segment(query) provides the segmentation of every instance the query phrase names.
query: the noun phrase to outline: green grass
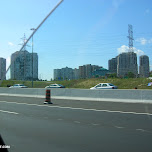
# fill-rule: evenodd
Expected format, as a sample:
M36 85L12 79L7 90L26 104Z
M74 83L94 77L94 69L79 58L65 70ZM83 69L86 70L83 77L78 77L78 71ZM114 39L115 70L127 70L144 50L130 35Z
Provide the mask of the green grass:
M67 88L75 88L88 89L94 86L99 83L111 83L117 86L118 86L119 89L134 89L136 86L139 89L152 89L152 87L148 87L147 84L152 81L145 78L130 78L126 79L114 78L102 79L104 78L92 78L90 79L84 79L76 80L54 81L34 81L34 88L43 88L48 85L51 84L56 83L64 85ZM30 81L26 81L8 80L4 80L1 85L1 87L7 87L7 85L13 85L19 83L19 84L23 84L31 88L32 86L32 82Z

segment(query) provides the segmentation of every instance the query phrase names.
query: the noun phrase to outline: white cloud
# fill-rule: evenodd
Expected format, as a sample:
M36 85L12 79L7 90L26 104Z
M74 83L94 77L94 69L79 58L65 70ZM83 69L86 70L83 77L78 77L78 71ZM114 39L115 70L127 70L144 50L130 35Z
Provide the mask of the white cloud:
M135 41L141 43L141 45L143 45L147 44L147 40L144 38L139 38Z
M15 45L11 42L8 42L9 47L10 46L14 46Z
M118 54L125 53L123 52L128 52L129 51L129 47L125 45L122 45L121 47L117 49ZM134 52L138 55L143 55L145 53L143 51L138 49L134 47L133 48Z
M134 47L135 48L133 48L135 53L140 56L140 55L144 55L145 53L141 50L138 49Z
M126 52L128 52L129 48L128 46L124 45L121 46L121 47L117 49L118 53L118 54Z
M143 38L140 38L136 39L136 42L138 42L142 45L151 44L152 42L152 38L150 39Z

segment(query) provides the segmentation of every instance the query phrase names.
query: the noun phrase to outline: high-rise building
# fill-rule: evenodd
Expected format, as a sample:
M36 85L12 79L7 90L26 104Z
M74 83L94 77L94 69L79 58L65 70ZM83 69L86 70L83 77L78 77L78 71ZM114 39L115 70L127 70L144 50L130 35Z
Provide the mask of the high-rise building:
M141 57L140 55L140 60L139 73L140 77L149 77L149 57L146 55L142 55Z
M93 71L103 68L102 66L94 65L92 65L92 71Z
M138 70L137 61L137 57L136 53L132 52L126 52L128 53L123 53L118 55L117 60L117 76L119 77L123 77L127 76L128 72L132 72L135 76L136 78L138 75Z
M86 68L84 64L83 66L79 66L79 76L81 79L86 78Z
M107 76L105 75L110 74L109 70L108 70L104 68L99 68L101 69L98 69L94 71L93 70L92 76L94 77L96 77Z
M76 68L74 69L66 67L61 69L54 69L54 80L69 80L76 79L89 78L93 77L93 71L97 70L103 67L96 65L86 64L88 65L79 66L79 69Z
M91 64L87 64L86 66L85 64L86 70L86 78L91 78L92 76L92 69L93 69Z
M23 50L25 51L18 51L12 54L11 57L11 69L10 67L11 75L11 79L20 80L32 80L32 72L33 74L33 80L37 80L38 78L38 57L37 53L32 53L34 54L27 52L29 51ZM33 64L33 69L32 66L32 62Z
M112 58L112 59L108 61L108 68L110 73L117 73L117 56L116 58Z
M69 80L74 79L74 77L73 73L74 75L73 70L72 68L64 67L66 68L58 69L54 69L54 80Z
M6 80L6 59L2 58L0 58L0 80Z
M61 69L54 69L54 80L61 80L62 78L61 73Z
M85 64L87 65L79 66L79 77L82 78L91 78L92 77L92 73L96 70L102 68L101 66L93 65L89 64Z
M73 79L79 79L79 69L75 68L74 70L73 68Z
M61 71L61 75L64 81L65 80L72 80L73 78L73 69L72 68L64 67L66 68L62 68Z

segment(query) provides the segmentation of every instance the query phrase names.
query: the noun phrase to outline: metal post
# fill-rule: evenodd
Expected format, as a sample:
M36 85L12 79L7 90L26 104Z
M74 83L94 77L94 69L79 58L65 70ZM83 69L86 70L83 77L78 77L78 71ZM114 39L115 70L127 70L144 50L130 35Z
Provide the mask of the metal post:
M33 87L33 35L32 37L32 89Z
M32 89L33 87L33 34L32 36ZM31 28L31 30L35 31L35 28Z

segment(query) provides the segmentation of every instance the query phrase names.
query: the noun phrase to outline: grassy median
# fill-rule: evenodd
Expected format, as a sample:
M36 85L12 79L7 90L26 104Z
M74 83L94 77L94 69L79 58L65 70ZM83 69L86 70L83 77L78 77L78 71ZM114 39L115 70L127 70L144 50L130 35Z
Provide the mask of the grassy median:
M67 88L75 88L88 89L94 86L99 83L111 83L117 86L118 86L119 89L134 89L136 86L139 89L152 89L152 85L151 87L147 86L149 82L152 82L152 80L150 80L146 78L130 78L126 79L114 78L109 78L105 79L101 78L93 78L89 79L84 79L74 80L56 81L34 81L34 88L43 88L48 85L51 84L56 83L64 85ZM23 84L29 87L29 89L32 85L32 82L30 81L26 81L8 80L4 80L1 85L1 87L7 87L9 85L19 84Z

